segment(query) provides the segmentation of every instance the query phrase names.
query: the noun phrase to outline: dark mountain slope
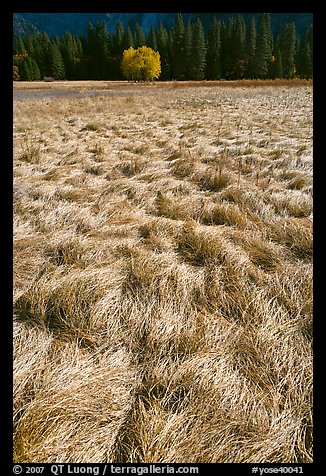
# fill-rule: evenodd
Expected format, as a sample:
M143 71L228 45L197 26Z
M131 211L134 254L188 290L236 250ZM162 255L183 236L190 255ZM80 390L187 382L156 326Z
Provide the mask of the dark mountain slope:
M69 31L75 34L82 35L86 34L89 22L93 23L106 21L107 25L109 31L114 31L119 20L126 26L128 23L132 27L138 22L147 34L152 23L156 28L160 22L167 28L173 27L176 13L141 13L16 13L14 20L14 36L19 35L21 31L25 31L22 25L26 24L26 27L47 32L50 37L63 35L64 31ZM294 21L299 34L312 23L313 18L312 13L271 13L271 27L274 33L280 33L288 22ZM193 20L200 17L206 30L209 26L211 19L214 15L220 19L226 21L229 17L238 15L239 13L188 13L183 13L184 20ZM254 14L258 19L259 13L241 13L247 22Z
M23 17L14 14L13 19L13 25L14 37L18 36L25 37L26 37L32 34L36 34L40 32L39 31L35 25L31 22Z

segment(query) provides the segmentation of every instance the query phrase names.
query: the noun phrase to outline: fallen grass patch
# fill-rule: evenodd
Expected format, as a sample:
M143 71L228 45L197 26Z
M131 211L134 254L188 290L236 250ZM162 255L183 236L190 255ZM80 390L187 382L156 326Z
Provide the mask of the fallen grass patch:
M240 228L244 228L247 224L248 221L245 212L239 208L236 204L230 203L223 203L216 205L212 206L208 209L204 209L200 216L200 219L203 224L212 225L219 225L236 226Z

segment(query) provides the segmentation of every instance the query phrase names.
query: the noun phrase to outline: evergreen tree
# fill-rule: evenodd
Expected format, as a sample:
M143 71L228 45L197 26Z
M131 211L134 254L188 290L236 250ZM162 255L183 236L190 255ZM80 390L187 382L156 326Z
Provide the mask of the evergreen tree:
M211 80L215 80L220 78L221 73L220 54L221 43L220 34L220 25L215 16L211 23L210 29L208 35L207 47L206 64L206 75L207 79Z
M253 16L249 26L247 29L246 40L246 66L247 64L246 77L249 78L253 78L255 74L254 70L255 66L256 44L256 20Z
M86 64L84 50L84 43L85 39L83 37L75 36L76 53L75 62L75 66L74 79L87 79Z
M245 43L246 39L246 32L244 20L242 15L238 15L235 22L234 27L234 32L232 40L233 42L234 55L233 60L232 77L235 79L240 79L245 76L246 68L246 62L245 55L246 47Z
M124 32L122 45L123 49L123 51L129 49L129 48L134 46L133 38L129 24L125 29Z
M133 40L128 39L128 31L131 35L130 27L128 26L126 30L125 30L121 21L119 20L117 23L115 31L111 37L109 34L108 40L108 44L110 44L109 56L108 61L109 77L112 79L122 79L122 75L120 65L122 57L123 51L133 45ZM128 46L127 48L127 43L132 43Z
M137 48L141 47L146 45L146 42L145 35L141 26L137 23L136 24L135 28L134 41L134 47Z
M41 79L41 76L39 68L34 58L30 57L29 57L27 61L28 67L30 74L30 80L35 81L37 81Z
M223 43L223 62L224 76L228 79L233 79L233 74L235 59L235 43L234 39L235 25L235 21L234 17L230 17L227 21L224 32Z
M25 40L25 45L27 53L32 56L34 53L35 48L37 41L37 36L33 34L33 35L28 36Z
M193 27L192 39L191 46L190 75L190 79L197 80L202 80L205 78L206 56L206 45L203 27L201 20L198 18L195 23Z
M272 61L270 71L270 75L272 79L281 78L283 77L283 71L282 56L281 51L279 47L278 46L275 52L275 53L272 57Z
M54 41L50 43L49 55L49 59L50 63L49 68L50 76L56 79L60 80L65 78L65 72L63 59L59 48L56 42Z
M294 77L296 73L295 65L296 45L296 34L295 25L293 22L286 25L281 36L280 41L280 46L282 57L283 72L283 76L288 79Z
M152 24L151 26L146 40L146 45L151 48L155 51L157 51L157 42L156 33L154 28Z
M73 36L70 32L65 32L60 42L60 49L64 63L65 71L66 75L66 79L70 80L75 78L74 77L75 68L74 59L75 50L74 45Z
M40 72L42 78L46 76L50 76L50 60L49 56L50 44L50 40L47 33L42 33L37 36L37 40L34 49L34 57L38 65Z
M97 75L97 79L108 79L108 35L106 23L104 20L101 24L96 24L96 49Z
M265 21L267 36L267 56L269 62L271 59L273 48L273 35L271 29L270 19L270 15L269 13L265 13L263 14Z
M312 78L313 74L313 60L312 37L312 26L305 31L302 39L298 53L297 65L297 69L298 75L302 78L308 79Z
M183 38L184 44L184 79L186 80L191 79L192 54L192 26L190 20L188 20L185 27L184 36L184 40Z
M18 69L19 67L19 75L21 80L24 81L31 81L31 74L29 68L27 59L23 59L19 61Z
M22 55L26 52L26 48L22 38L19 36L15 39L13 50L14 55Z
M95 31L94 27L92 23L88 23L87 34L86 46L85 51L86 55L87 75L87 79L95 79L95 75L94 70L95 72L94 61L94 56L96 47L95 36Z
M171 62L169 46L169 36L167 30L163 26L161 22L156 34L157 42L157 47L160 54L161 62L161 80L167 80L171 79Z
M264 13L260 15L258 23L258 28L256 46L256 51L254 67L254 77L261 79L267 78L269 70L269 66L271 59L271 34L270 27L269 14Z
M97 21L95 28L90 24L88 28L88 49L88 74L90 79L106 79L108 76L108 49L109 35L108 35L106 23L103 21L101 24Z
M113 45L113 49L112 53L115 55L121 56L124 49L124 30L122 22L119 20L117 23L115 32Z
M221 78L225 78L226 77L225 70L226 72L226 68L225 66L227 62L227 46L226 48L227 40L226 29L226 25L224 21L223 20L220 24L220 58L221 74Z
M179 80L184 79L184 33L185 29L182 15L178 12L176 19L175 25L171 32L170 41L170 46L172 65L172 75L174 79Z

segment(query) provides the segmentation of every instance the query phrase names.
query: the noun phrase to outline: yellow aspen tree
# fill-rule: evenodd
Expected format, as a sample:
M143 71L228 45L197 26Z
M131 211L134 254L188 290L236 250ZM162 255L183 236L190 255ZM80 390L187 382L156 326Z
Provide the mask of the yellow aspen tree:
M161 72L161 62L159 53L146 46L142 46L136 49L131 47L123 52L123 56L121 64L122 74L129 80L150 81L158 78Z

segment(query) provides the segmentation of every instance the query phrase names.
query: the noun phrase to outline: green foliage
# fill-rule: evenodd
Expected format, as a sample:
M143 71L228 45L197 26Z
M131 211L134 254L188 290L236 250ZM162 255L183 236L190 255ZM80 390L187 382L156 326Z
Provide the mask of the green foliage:
M20 79L19 70L17 65L13 65L13 80L15 81L19 81Z
M157 34L157 45L159 53L160 53L162 70L161 77L162 80L167 80L171 79L171 68L172 70L171 62L171 58L169 44L169 36L167 30L160 23Z
M32 80L31 73L29 68L29 64L27 59L23 59L18 63L19 73L20 79L23 81L30 81Z
M146 45L153 49L155 51L157 51L157 42L156 33L154 28L152 24L151 26L147 37L146 44ZM133 45L128 45L131 46Z
M17 37L17 38L14 44L13 51L14 55L17 54L23 54L26 50L26 48L23 41L21 37Z
M253 18L246 32L246 44L245 53L247 70L246 73L246 77L250 79L254 77L255 71L254 73L255 66L256 44L256 25L255 18Z
M37 81L41 79L41 76L39 68L37 63L34 58L28 58L28 65L30 73L31 80L33 81L33 80Z
M220 50L221 46L220 33L220 24L214 16L211 25L208 35L207 49L206 66L206 75L207 79L211 80L215 80L220 78L221 73Z
M190 79L197 80L203 80L205 77L206 55L206 45L203 27L199 18L195 23L193 27L190 54L190 62L189 69Z
M60 80L65 78L65 69L63 59L58 45L54 42L52 42L49 49L49 61L50 65L49 66L50 76L56 79Z
M269 64L271 60L272 55L271 46L271 35L269 21L269 15L265 13L262 13L259 19L256 46L256 52L255 56L254 69L253 73L255 78L264 79L268 77Z
M282 56L283 73L283 77L288 78L288 79L294 77L296 72L295 62L296 46L296 32L294 22L286 25L280 40L280 45Z
M278 48L275 53L276 54L272 56L272 62L270 70L271 72L271 76L273 79L278 78L282 78L283 76L283 71L282 54L279 48Z
M141 26L137 23L136 24L135 28L134 41L134 47L137 48L141 47L146 45L146 42L145 35Z
M307 79L312 77L313 69L313 59L312 55L313 51L313 47L312 26L306 30L306 31L301 42L298 53L297 64L297 71L298 75L302 78L306 78Z
M170 41L171 49L170 47L172 64L173 75L174 79L181 80L185 79L184 64L184 51L185 47L184 42L184 35L185 29L183 19L181 14L178 14L176 18L176 23L174 27L171 32Z
M130 47L134 47L134 42L130 27L129 24L126 29L124 31L123 39L122 43L123 51L130 48ZM151 46L150 43L148 46L152 47ZM156 51L156 48L152 48L155 49Z
M113 53L117 55L118 55L122 54L123 50L124 36L124 29L121 21L118 21L113 42Z

